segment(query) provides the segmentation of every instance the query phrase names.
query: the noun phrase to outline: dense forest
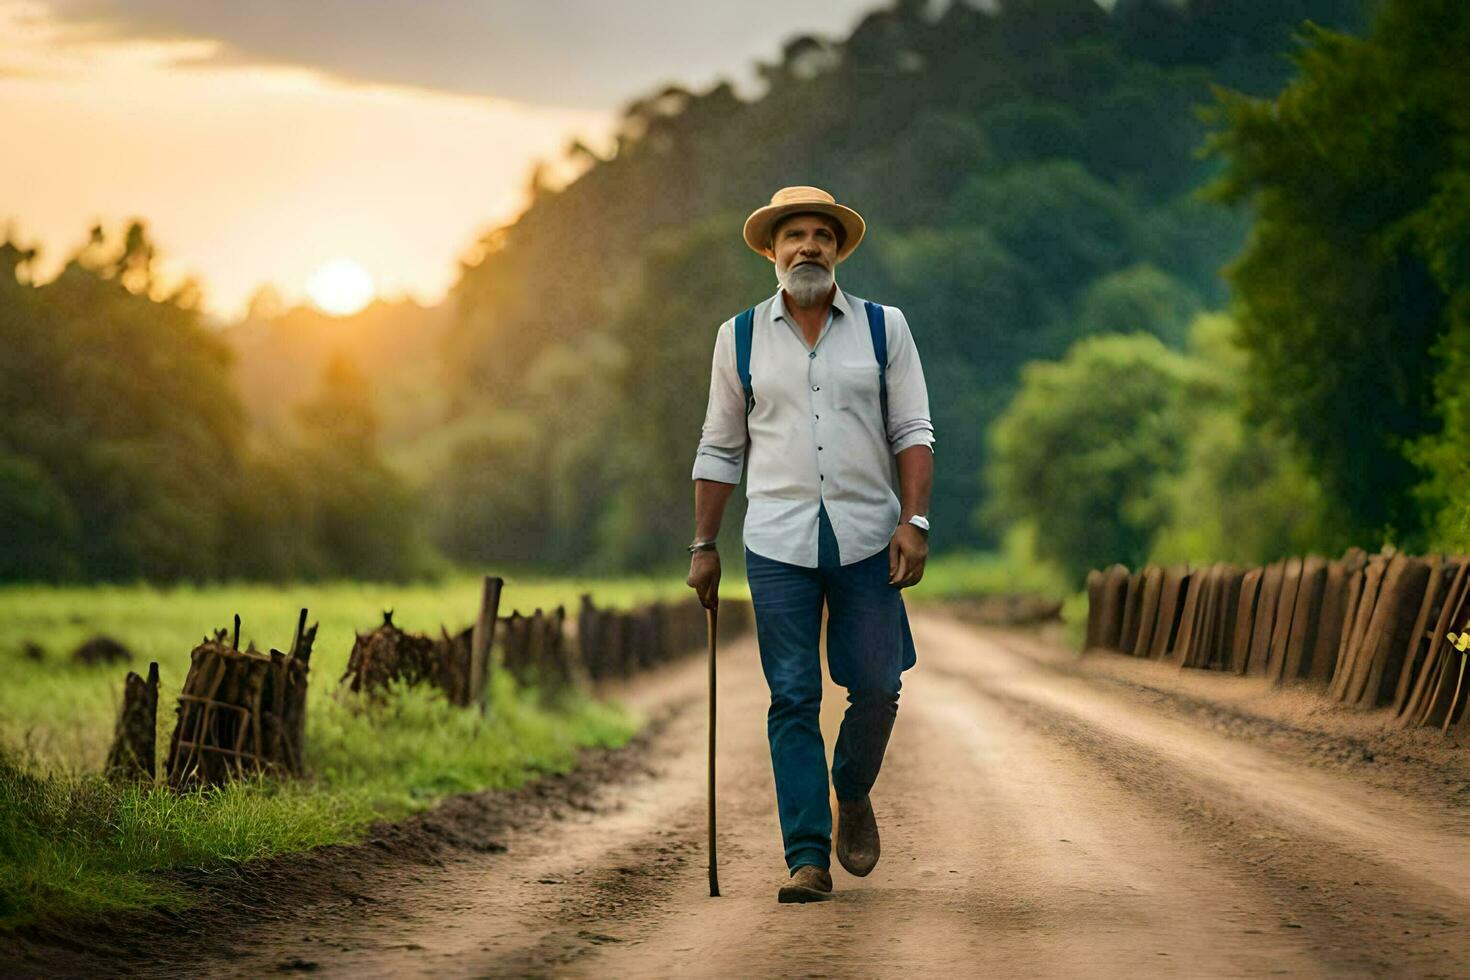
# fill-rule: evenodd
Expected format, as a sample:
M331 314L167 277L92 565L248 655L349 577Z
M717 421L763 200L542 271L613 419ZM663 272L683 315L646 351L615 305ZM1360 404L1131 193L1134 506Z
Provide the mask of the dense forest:
M383 462L378 447L379 419L370 383L351 360L332 359L309 386L252 392L252 397L281 399L294 420L282 437L270 438L250 422L229 345L201 324L197 289L190 283L160 297L155 276L155 249L141 224L133 223L121 241L109 241L101 228L55 279L41 285L30 281L37 251L0 243L0 463L0 578L15 580L155 580L353 576L370 578L418 574L434 564L411 488Z
M765 91L746 101L725 84L697 93L670 86L626 107L614 149L567 148L580 176L558 187L534 177L528 210L478 242L426 342L353 364L319 344L310 358L280 346L293 332L244 323L221 338L202 328L191 296L156 297L144 287L152 247L140 229L109 249L99 240L51 284L28 282L28 252L7 243L0 272L0 341L19 354L0 369L0 530L20 544L0 560L4 577L160 577L420 574L438 553L460 562L513 562L592 570L670 568L691 531L690 477L717 324L775 289L771 268L740 241L742 219L782 184L817 183L865 214L870 238L837 273L846 289L905 309L924 360L936 428L935 549L992 548L1012 529L1069 576L1102 561L1220 557L1254 561L1348 542L1465 545L1470 407L1458 379L1465 378L1470 181L1463 99L1470 48L1465 5L1445 0L1317 0L1120 0L1108 11L1089 0L1011 0L996 11L905 1L867 16L846 39L795 38L760 72ZM262 362L295 359L291 384L270 386ZM734 509L724 531L734 545L742 515Z
M456 477L443 483L441 545L461 558L490 559L510 553L560 562L583 561L594 544L604 559L636 567L674 555L690 533L689 470L702 416L713 337L719 322L775 290L770 266L747 251L738 233L744 216L783 184L816 183L863 212L871 236L837 274L846 289L905 309L924 359L936 432L935 547L992 547L998 529L984 479L988 429L1012 400L1026 362L1061 357L1079 338L1118 331L1146 331L1176 351L1187 346L1193 314L1227 301L1220 269L1244 243L1249 215L1196 196L1220 165L1197 154L1208 132L1195 107L1213 103L1212 85L1259 98L1277 93L1292 74L1293 34L1304 19L1339 28L1360 28L1365 14L1357 0L1198 0L1192 3L1122 2L1109 13L1090 0L1029 0L988 12L955 2L933 17L926 2L905 2L869 15L840 43L804 36L788 42L778 63L759 66L767 89L758 100L743 103L726 84L698 94L671 87L627 106L615 151L605 160L574 144L586 171L565 189L539 188L526 214L482 242L483 257L458 283L459 319L449 339L457 412L494 421L456 446ZM505 535L506 514L533 533Z

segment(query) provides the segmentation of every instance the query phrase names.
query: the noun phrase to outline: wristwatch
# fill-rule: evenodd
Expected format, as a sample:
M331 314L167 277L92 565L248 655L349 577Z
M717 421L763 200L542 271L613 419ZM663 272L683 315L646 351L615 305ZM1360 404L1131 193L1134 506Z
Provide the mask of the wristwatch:
M926 516L914 515L908 519L907 523L912 525L919 529L922 534L927 538L929 534L930 527L930 523Z
M715 540L711 539L703 541L696 541L688 546L688 551L691 555L700 551L717 551L717 544Z

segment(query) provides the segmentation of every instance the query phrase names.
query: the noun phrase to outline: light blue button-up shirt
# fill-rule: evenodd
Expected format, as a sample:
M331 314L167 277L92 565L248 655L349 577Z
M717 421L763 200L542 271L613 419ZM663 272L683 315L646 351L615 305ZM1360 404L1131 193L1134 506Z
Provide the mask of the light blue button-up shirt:
M733 317L720 326L715 341L708 407L691 476L738 485L748 450L749 464L744 543L755 554L804 567L817 567L818 509L825 504L843 565L860 561L888 547L901 512L895 454L914 445L933 446L934 437L922 367L907 321L899 309L885 306L889 422L885 432L879 395L878 371L863 301L837 289L829 317L814 346L809 347L799 325L788 315L780 290L755 308L751 358L751 380L755 403L748 420L736 362Z

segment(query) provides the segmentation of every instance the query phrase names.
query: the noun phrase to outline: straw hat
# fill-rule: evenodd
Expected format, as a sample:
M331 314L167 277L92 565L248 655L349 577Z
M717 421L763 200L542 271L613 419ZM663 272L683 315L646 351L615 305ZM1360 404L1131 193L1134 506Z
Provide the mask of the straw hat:
M774 261L774 257L771 253L772 230L776 222L788 215L798 213L818 213L830 216L844 228L845 238L838 250L836 258L840 263L858 246L864 235L866 223L856 211L836 203L831 194L819 188L810 186L792 186L780 189L773 196L770 204L755 211L747 218L744 227L744 238L749 247Z

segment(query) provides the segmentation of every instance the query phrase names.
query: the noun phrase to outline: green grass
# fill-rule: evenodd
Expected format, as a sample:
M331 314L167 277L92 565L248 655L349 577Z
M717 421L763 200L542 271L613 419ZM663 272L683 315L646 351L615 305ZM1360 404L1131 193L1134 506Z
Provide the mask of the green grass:
M254 781L237 783L217 790L179 794L164 789L112 785L95 775L80 777L42 771L0 751L0 926L13 926L40 918L153 907L182 908L188 896L148 872L181 866L218 867L241 861L348 839L372 817L371 808L353 796L325 793L314 787Z
M1076 590L1059 571L1034 557L1031 532L1021 527L1009 533L1000 552L953 553L938 556L927 563L924 577L919 585L906 592L908 599L920 602L989 595L1031 593L1062 600L1061 614L1066 642L1080 650L1085 634L1088 602L1085 589Z
M479 579L465 576L441 583L406 586L341 583L289 586L0 588L0 788L0 928L43 917L156 906L177 907L188 899L152 872L181 866L213 868L333 842L351 841L375 818L399 818L452 793L517 786L542 773L567 771L582 747L622 745L641 721L619 707L571 694L546 703L498 671L493 678L489 716L452 707L430 689L398 689L376 707L338 688L356 629L370 630L388 607L401 627L428 631L470 624L479 599ZM160 662L159 744L161 765L190 651L206 631L243 615L242 643L253 638L261 648L286 646L302 604L320 626L312 662L307 744L308 779L296 782L248 781L217 790L177 794L161 789L111 786L97 777L110 744L126 667L74 665L65 655L88 636L106 632L134 650L139 673L150 659ZM683 580L550 580L525 577L507 579L501 612L575 605L584 591L605 607L686 596ZM39 664L20 655L24 640L43 643L49 655Z
M300 607L306 606L320 627L312 659L309 715L314 722L345 668L356 630L368 631L380 623L383 609L395 609L394 622L404 629L436 632L441 623L452 629L469 625L477 612L479 579L464 575L440 583L409 585L339 583L278 586L253 585L165 588L146 586L0 588L0 739L0 743L16 747L48 768L80 773L99 771L112 738L126 667L87 667L71 663L67 655L85 639L100 632L114 636L135 653L134 669L143 674L150 659L160 662L159 745L172 730L177 695L187 670L190 650L213 628L229 626L236 611L242 615L242 645L251 639L262 649L288 647ZM621 607L655 599L683 598L690 592L681 578L597 580L507 578L500 612L566 605L574 615L580 594L589 591L600 605ZM41 642L49 654L40 664L20 656L25 640Z
M923 581L905 593L907 597L920 601L980 596L1030 593L1063 598L1073 591L1060 571L1035 557L1034 531L1021 524L1008 532L999 550L991 552L952 552L935 556L927 561Z
M1081 591L1069 594L1064 600L1062 614L1066 640L1073 649L1081 650L1085 639L1089 600L1085 589Z
M1060 597L1068 593L1060 577L1045 567L1034 563L1019 563L1003 553L973 552L937 556L926 563L924 577L918 585L905 591L905 597L917 601L940 600L987 595L1031 593Z
M0 804L0 928L40 918L159 906L181 908L189 897L154 872L180 867L216 868L329 843L353 841L374 819L403 817L447 795L487 788L512 788L540 774L568 770L581 747L622 745L640 723L621 708L574 694L547 704L498 671L494 676L489 717L450 706L431 689L398 689L377 706L345 694L338 686L356 631L372 629L389 607L401 628L427 631L469 625L477 609L479 578L461 575L443 582L408 586L352 583L161 588L146 586L0 588ZM140 673L151 659L160 662L159 757L167 745L190 650L207 632L242 614L242 642L285 648L303 604L320 627L312 660L307 745L308 779L291 782L250 780L219 789L178 794L162 789L110 785L97 776L110 743L127 667L74 665L66 655L84 639L105 632L132 649ZM1067 590L1012 542L1004 553L940 556L928 564L924 581L907 595L918 601L997 592L1037 591L1066 596ZM689 597L681 574L652 579L584 580L508 576L501 613L565 604L572 613L584 591L605 607ZM27 640L42 643L48 654L39 664L21 656ZM722 585L725 597L749 594L738 578Z
M189 897L153 872L179 867L215 868L325 844L354 841L374 819L394 819L424 808L445 795L485 788L512 788L539 774L568 770L581 747L621 745L635 732L639 720L616 708L573 695L545 708L502 673L494 679L489 717L453 707L429 690L399 688L379 705L349 694L326 700L309 723L308 762L312 777L303 781L248 780L213 789L176 794L162 787L114 786L96 776L46 770L0 751L0 928L39 918L152 907L181 908Z
M568 692L546 705L532 692L519 692L508 674L499 671L493 678L491 711L483 719L477 711L456 708L427 688L395 690L382 706L363 711L357 698L345 695L309 722L307 767L327 787L340 789L368 802L380 816L396 817L418 810L444 795L486 789L513 788L535 773L568 771L580 747L620 745L635 733L642 720L622 708Z
M1079 650L1085 636L1087 609L1087 591L1071 591L1060 574L1037 562L1017 560L1014 555L1003 553L974 553L942 556L928 563L922 583L905 593L909 600L921 603L928 601L941 602L950 599L999 594L1035 593L1062 600L1061 614L1066 642Z

